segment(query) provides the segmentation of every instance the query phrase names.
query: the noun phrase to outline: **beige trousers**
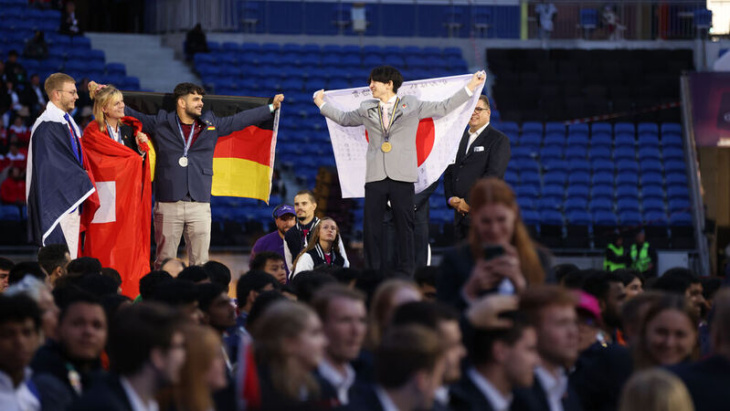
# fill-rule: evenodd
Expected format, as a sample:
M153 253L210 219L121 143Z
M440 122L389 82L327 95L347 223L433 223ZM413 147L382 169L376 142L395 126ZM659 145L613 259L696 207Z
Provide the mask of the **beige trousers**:
M155 241L157 245L157 250L155 264L155 269L159 269L163 260L169 258L176 258L178 247L183 234L190 265L201 265L208 261L211 230L211 212L210 203L177 201L179 202L156 202L154 208L154 223Z

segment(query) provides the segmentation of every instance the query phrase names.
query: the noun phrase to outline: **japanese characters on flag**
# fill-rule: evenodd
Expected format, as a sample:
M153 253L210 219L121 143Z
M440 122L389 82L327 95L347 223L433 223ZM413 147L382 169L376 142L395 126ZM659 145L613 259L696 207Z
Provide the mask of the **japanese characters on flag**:
M419 170L418 180L415 184L415 192L419 193L439 179L449 164L453 162L461 138L482 91L483 83L475 90L471 99L444 117L421 119L418 130L417 141L417 149ZM326 118L337 166L343 198L351 198L364 197L364 189L366 170L366 155L368 143L364 126L354 127L343 127ZM412 95L423 101L440 101L450 97L466 85L472 77L472 74L404 82L398 90L398 96ZM369 87L325 91L325 101L329 104L333 104L341 110L350 111L357 109L363 101L373 98Z

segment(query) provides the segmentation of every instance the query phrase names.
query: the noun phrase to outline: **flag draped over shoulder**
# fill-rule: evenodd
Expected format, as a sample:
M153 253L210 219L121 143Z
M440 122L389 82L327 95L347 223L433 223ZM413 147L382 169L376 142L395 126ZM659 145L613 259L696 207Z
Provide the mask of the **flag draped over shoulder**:
M36 121L33 130L28 155L26 182L26 195L28 207L28 226L29 240L39 246L57 243L67 243L59 224L62 218L80 207L91 212L98 208L99 202L94 185L93 175L88 172L89 168L86 153L83 153L83 167L78 161L71 146L69 125L61 120L61 116L56 116L47 109ZM89 221L82 217L81 232Z
M271 187L280 110L277 111L273 119L260 124L251 126L218 139L214 154L213 166L212 195L254 198L268 203ZM245 110L269 104L269 98L241 97L206 95L204 99L204 110L212 110L217 117L229 116ZM162 109L169 111L175 111L175 104L171 95L158 93L132 92L125 92L125 103L136 110L145 113L155 113Z
M84 131L82 143L94 176L101 206L95 213L87 229L83 255L98 258L103 266L116 268L122 278L122 293L133 299L139 294L139 281L150 269L151 201L151 181L149 160L131 149L114 141L105 133L100 131L97 123L93 120ZM122 122L133 127L135 136L142 128L142 123L131 117L123 117ZM148 144L140 144L139 148L144 152L149 152Z
M419 169L418 180L415 184L415 192L419 193L439 179L448 165L453 162L463 133L483 88L483 83L475 90L471 99L446 116L421 119L418 129L416 141L416 149ZM366 155L368 147L367 134L364 126L354 127L343 127L327 118L328 128L333 146L343 198L364 197L364 190L366 170ZM398 89L398 96L412 95L423 101L440 101L450 97L467 84L473 75L473 74L404 82ZM357 109L363 101L372 99L372 92L366 87L351 89L325 91L325 101L329 104L333 104L341 110L349 111Z

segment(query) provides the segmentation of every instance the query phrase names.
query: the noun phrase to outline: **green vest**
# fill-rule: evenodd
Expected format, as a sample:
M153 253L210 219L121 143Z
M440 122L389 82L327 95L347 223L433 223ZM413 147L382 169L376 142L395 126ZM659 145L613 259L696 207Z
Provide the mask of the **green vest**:
M649 266L652 262L648 252L649 250L649 243L644 241L642 248L638 251L636 244L631 245L630 255L632 262L632 268L633 268L642 273L648 271Z
M626 268L626 264L622 263L610 262L608 258L605 258L604 263L604 269L608 271L614 271L620 269ZM618 257L622 257L624 255L624 251L623 247L616 247L614 244L610 244L606 247Z

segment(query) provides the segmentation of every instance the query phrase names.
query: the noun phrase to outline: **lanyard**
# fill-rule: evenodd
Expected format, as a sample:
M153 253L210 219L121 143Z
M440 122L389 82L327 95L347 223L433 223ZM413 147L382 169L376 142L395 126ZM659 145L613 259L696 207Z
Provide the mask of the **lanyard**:
M189 149L191 145L194 133L195 123L195 122L192 124L190 132L187 141L186 140L184 134L182 130L181 123L181 122L178 116L177 121L178 119L177 123L181 137L183 141L184 145L184 150L183 157L187 157Z
M109 124L105 122L108 134L109 134L110 138L117 142L120 142L120 139L116 136L118 136L118 133L113 130L109 125ZM117 130L119 129L119 125L117 125Z
M395 117L398 106L399 100L399 96L394 103L393 113L390 118L389 123L387 129L386 128L383 119L383 112L384 108L383 105L378 105L379 110L378 111L380 124L382 129L385 142L389 142L389 131Z

